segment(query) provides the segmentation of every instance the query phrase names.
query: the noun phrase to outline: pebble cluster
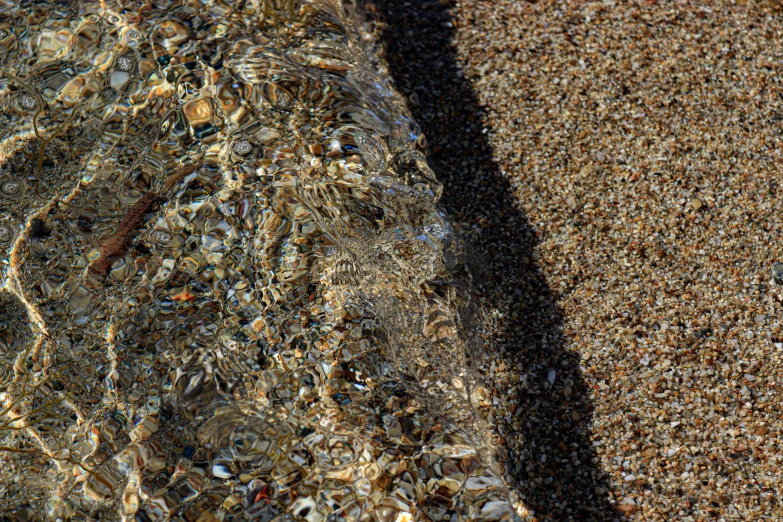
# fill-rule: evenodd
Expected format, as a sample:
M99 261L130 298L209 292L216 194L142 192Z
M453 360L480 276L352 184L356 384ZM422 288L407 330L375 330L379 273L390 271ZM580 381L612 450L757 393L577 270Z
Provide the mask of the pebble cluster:
M483 414L494 421L498 439L507 444L512 474L532 520L781 520L783 484L781 389L783 382L781 164L783 108L783 14L774 1L661 2L472 0L411 2L378 0L370 10L387 45L386 61L430 143L429 156L444 184L444 200L479 260L477 273L493 355L484 367L491 390Z
M375 60L369 34L352 25L351 5L334 0L265 0L246 2L175 0L114 1L84 0L78 2L0 1L0 399L0 517L4 520L178 520L412 521L517 520L519 513L502 479L503 469L474 407L487 390L474 385L467 332L472 306L461 243L437 205L442 189L423 157L421 133Z

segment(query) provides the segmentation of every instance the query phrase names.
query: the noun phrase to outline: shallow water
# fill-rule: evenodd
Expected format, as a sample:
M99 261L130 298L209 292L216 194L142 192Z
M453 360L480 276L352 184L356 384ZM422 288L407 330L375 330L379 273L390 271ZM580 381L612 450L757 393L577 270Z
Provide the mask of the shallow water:
M19 520L349 520L503 520L517 517L474 411L472 312L462 245L437 205L441 188L419 151L423 137L375 59L373 44L350 5L328 0L81 2L1 2L0 7L0 286L0 442L4 464L0 481L0 514Z

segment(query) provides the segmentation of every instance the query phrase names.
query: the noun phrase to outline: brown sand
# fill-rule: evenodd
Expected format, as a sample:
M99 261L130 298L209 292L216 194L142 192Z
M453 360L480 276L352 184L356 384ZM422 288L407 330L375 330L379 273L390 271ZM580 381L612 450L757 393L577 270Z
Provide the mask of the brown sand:
M472 244L494 352L485 369L494 390L488 411L508 452L509 470L534 520L782 520L783 459L780 443L783 421L778 393L783 379L780 310L783 288L772 280L772 264L781 260L781 133L783 129L783 15L764 2L530 2L519 0L412 1L378 0L372 12L387 45L389 67L429 139L430 158L445 186L444 202Z

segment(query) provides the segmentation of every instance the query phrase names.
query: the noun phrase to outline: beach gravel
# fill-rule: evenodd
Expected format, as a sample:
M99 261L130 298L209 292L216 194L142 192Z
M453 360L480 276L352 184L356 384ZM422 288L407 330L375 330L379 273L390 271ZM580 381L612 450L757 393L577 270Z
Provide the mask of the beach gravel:
M781 400L783 357L780 305L783 295L781 140L783 133L783 13L767 2L532 2L517 0L379 2L374 10L385 38L389 67L429 140L428 154L445 186L444 202L477 258L476 289L484 310L490 356L484 372L491 389L484 414L492 421L510 479L535 520L782 520L783 469Z

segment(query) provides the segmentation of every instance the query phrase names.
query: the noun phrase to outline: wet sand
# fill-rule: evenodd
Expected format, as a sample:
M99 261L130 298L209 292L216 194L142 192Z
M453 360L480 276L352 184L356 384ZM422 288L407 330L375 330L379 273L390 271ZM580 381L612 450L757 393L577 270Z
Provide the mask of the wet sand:
M764 2L658 3L525 2L517 0L404 2L379 0L370 11L386 44L389 69L429 140L428 156L444 186L444 203L472 246L477 294L482 297L490 356L484 374L492 388L484 413L495 424L498 442L506 449L507 467L534 520L773 520L781 518L780 389L783 348L780 315L783 287L773 280L773 263L781 261L780 164L783 111L779 76L783 61L783 15Z

